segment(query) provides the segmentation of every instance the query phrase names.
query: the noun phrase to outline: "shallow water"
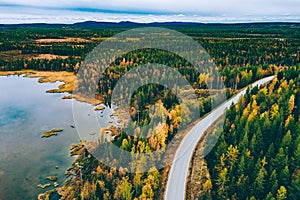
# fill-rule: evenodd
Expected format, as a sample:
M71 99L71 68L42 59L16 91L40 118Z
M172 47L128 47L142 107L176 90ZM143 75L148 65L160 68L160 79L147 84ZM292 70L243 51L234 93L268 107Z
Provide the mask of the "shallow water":
M60 83L38 83L37 79L27 78L19 76L10 76L8 77L0 77L0 200L37 199L37 194L46 191L37 187L38 183L51 183L52 185L48 189L54 188L52 182L46 180L46 176L53 175L58 176L58 182L61 186L65 179L64 173L71 164L74 158L70 157L69 152L71 144L78 143L80 139L76 129L69 127L74 124L72 109L72 100L64 100L60 98L66 94L51 94L44 92L50 89L56 88ZM82 110L82 122L88 121L88 117L93 117L94 114L86 113L89 107L93 112L93 107L85 103L76 102L77 108ZM41 138L41 133L56 128L62 128L64 131L55 136L48 138ZM98 120L101 126L107 126L112 109L105 109L104 117ZM54 167L59 165L59 170Z

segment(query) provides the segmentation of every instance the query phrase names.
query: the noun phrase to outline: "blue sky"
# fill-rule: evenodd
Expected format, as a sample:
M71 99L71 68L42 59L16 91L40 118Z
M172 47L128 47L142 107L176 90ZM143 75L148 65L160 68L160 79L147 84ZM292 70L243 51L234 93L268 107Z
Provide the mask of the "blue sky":
M240 22L281 21L300 22L300 0L250 0L246 1L238 0L211 0L207 1L199 0L71 0L16 0L12 1L4 0L0 0L0 24L15 23L71 23L88 20L117 22L122 21L147 22L161 21L178 21L201 22Z

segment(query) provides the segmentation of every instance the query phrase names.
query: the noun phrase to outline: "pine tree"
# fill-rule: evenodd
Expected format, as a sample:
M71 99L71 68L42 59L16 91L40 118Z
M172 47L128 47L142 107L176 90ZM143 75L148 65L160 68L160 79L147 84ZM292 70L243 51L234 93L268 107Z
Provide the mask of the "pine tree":
M289 129L282 139L282 143L281 143L283 148L288 150L291 146L292 142L292 136L290 131ZM289 155L289 152L284 152L288 155Z
M270 191L273 194L275 194L278 188L278 178L276 170L274 169L271 174L269 178L268 184L267 184L268 186L268 190L266 191Z
M295 149L293 157L292 159L292 163L293 167L298 168L300 165L300 142L297 146L296 151Z
M289 184L290 180L290 176L289 167L287 166L285 166L283 170L281 172L279 177L280 181L280 183L281 183L286 186Z
M289 199L298 199L296 200L300 199L300 169L297 169L294 174L293 174L291 183L289 189Z
M267 152L266 153L266 157L268 160L272 160L270 159L273 158L275 153L274 143L271 143L268 148Z
M96 189L95 194L97 198L102 199L103 199L104 192L101 188L98 182L96 184Z
M261 198L263 195L265 191L264 189L265 185L266 171L263 167L259 170L259 172L254 182L253 187L254 185L253 190L256 197Z
M279 171L283 170L284 167L288 164L287 161L288 161L287 157L284 152L283 148L281 147L279 150L279 151L274 160L274 166L276 167L277 171Z
M275 198L274 198L272 193L270 191L265 198L265 200L275 200Z
M239 199L246 199L248 197L249 187L249 177L244 175L243 173L239 178L237 182L237 192Z

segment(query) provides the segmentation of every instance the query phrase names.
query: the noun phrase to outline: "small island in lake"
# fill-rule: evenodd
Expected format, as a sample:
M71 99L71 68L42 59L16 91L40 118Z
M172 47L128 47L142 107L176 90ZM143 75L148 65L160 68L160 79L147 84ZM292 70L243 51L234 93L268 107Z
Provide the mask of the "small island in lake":
M57 181L57 177L55 176L49 176L46 178L50 181Z
M105 108L105 106L101 105L97 107L93 110L98 111L103 111Z
M44 133L43 133L41 137L43 138L47 138L52 136L56 136L58 133L63 131L63 129L53 129L49 131L48 131Z
M97 133L93 132L90 132L89 135L95 135Z
M49 183L47 183L43 185L41 184L39 184L36 186L42 189L44 189L51 186L51 184Z

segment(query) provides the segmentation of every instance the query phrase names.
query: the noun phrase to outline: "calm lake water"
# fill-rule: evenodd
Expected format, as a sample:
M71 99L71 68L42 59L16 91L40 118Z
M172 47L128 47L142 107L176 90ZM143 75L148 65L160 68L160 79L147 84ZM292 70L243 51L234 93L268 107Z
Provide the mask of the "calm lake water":
M45 179L49 175L58 177L58 182L61 186L65 180L64 172L70 167L74 158L70 157L70 148L72 143L78 143L80 139L76 129L69 127L74 124L72 109L72 100L64 100L60 98L67 94L51 94L44 92L50 89L56 88L60 83L38 83L37 79L27 78L20 76L1 77L0 75L0 200L37 199L37 194L46 191L37 187L38 184L52 183L48 189L54 188L53 183ZM76 109L82 109L82 122L88 121L89 117L93 117L93 107L87 103L76 102ZM41 138L42 133L55 128L62 128L64 131L55 136L48 138ZM111 109L105 109L102 118L97 121L103 126L108 126L109 115L113 112ZM98 129L89 127L89 131ZM59 170L54 167L59 165Z

